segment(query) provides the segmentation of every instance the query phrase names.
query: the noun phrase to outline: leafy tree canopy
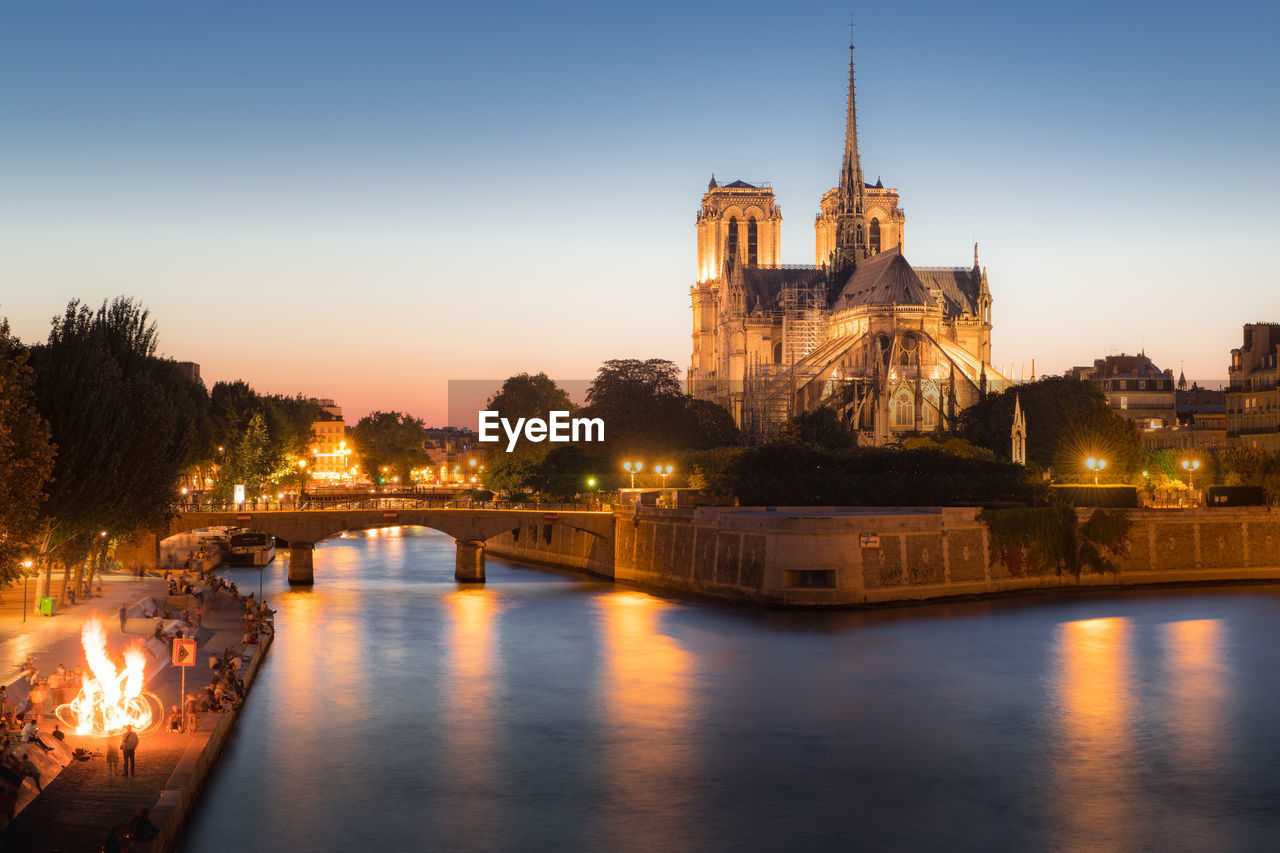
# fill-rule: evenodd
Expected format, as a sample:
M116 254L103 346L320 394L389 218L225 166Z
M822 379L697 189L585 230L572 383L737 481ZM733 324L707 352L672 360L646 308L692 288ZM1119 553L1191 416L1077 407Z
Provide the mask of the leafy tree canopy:
M57 545L80 548L100 530L125 533L167 517L179 473L197 452L198 439L192 438L193 425L205 417L204 389L171 361L155 357L157 334L148 312L131 299L119 298L94 310L73 300L54 321L46 344L32 349L37 406L49 424L53 442L59 449L43 514L47 522L46 550Z
M853 438L835 410L829 407L824 406L794 416L783 425L780 436L782 440L794 443L803 443L830 450L843 450L854 446Z
M1107 465L1099 479L1103 482L1134 482L1139 479L1143 458L1140 439L1135 426L1114 412L1100 389L1093 383L1061 377L1048 377L1036 382L1023 384L998 393L992 393L965 411L960 417L959 436L991 451L1000 459L1010 459L1011 447L1010 435L1015 399L1019 400L1027 421L1027 460L1043 468L1053 468L1058 480L1092 483L1093 473L1085 468L1084 460L1090 457L1106 459Z
M46 499L45 488L53 468L54 454L48 426L35 407L33 372L28 364L28 351L11 335L7 320L0 319L0 585L6 584L21 574L23 561L34 557L39 533L39 509Z
M508 378L497 393L487 401L486 408L497 413L513 425L520 419L539 418L546 419L551 411L575 411L577 407L573 405L566 391L560 387L543 372L534 375L523 373ZM530 442L522 436L511 453L516 456L536 461L541 460L550 449L545 442ZM504 436L501 443L502 450L506 451L506 440Z
M376 485L381 478L390 483L395 476L403 483L408 483L411 469L432 465L432 460L425 448L429 436L422 420L396 411L384 412L376 410L356 423L352 436L356 455L360 460L361 467Z

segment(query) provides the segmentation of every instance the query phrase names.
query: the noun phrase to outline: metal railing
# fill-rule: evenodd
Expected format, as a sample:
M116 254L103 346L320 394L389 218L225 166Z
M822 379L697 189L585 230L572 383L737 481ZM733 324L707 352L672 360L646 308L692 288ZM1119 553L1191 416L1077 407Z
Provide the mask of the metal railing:
M572 502L530 501L481 501L464 498L454 499L435 497L380 496L350 499L345 501L329 501L317 502L307 499L300 503L295 500L268 500L250 501L240 504L225 502L204 502L200 505L187 504L173 507L176 514L226 512L248 513L261 512L325 512L347 510L453 509L476 510L527 510L549 512L612 512L614 508L612 501L602 500Z

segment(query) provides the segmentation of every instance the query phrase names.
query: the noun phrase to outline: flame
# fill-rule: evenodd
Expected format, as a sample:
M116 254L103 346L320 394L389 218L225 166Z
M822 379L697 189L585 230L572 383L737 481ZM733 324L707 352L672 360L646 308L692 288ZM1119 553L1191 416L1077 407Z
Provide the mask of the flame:
M104 627L98 619L89 619L82 629L82 644L92 677L86 676L80 691L74 700L57 708L55 712L59 720L78 735L110 736L123 733L129 725L141 733L159 725L163 707L155 694L143 689L146 657L137 642L124 650L124 670L119 672L107 653Z

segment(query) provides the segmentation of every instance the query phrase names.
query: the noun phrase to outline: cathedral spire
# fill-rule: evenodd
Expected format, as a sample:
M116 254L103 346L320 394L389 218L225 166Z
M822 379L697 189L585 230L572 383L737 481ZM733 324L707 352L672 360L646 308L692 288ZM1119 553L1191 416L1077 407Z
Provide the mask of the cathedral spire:
M839 208L836 241L837 266L844 268L853 267L856 262L869 256L865 215L865 187L858 149L857 125L852 28L852 15L850 29L850 51L845 146L839 184Z

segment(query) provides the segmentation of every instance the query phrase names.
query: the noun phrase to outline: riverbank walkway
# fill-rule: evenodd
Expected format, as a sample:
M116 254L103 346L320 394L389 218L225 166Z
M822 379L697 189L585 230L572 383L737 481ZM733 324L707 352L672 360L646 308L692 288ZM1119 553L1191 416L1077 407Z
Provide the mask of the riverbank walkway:
M167 726L167 711L171 705L181 706L181 670L149 656L146 687L160 698L166 713L165 724L153 733L143 735L136 753L136 777L113 776L106 767L105 746L117 747L121 736L102 738L66 734L65 742L41 764L43 793L36 796L31 780L24 780L14 821L0 833L0 852L45 851L52 853L98 851L114 825L131 821L140 808L150 809L152 823L162 825L164 806L175 803L222 713L199 713L195 733L170 733ZM68 669L85 665L80 629L92 615L102 620L110 653L120 653L128 642L148 637L155 619L130 619L128 636L120 633L119 607L149 596L164 601L168 588L163 578L107 575L103 579L103 595L66 608L52 617L29 613L23 623L21 588L4 590L0 611L0 684L8 685L10 707L26 698L26 684L21 678L21 662L32 656L43 677L63 663ZM187 673L187 692L196 692L212 678L206 658L229 647L243 653L244 608L228 595L206 595L196 663ZM55 718L47 713L40 725L42 740L52 744ZM71 751L79 746L93 753L88 761L68 760ZM129 849L135 853L150 849L150 844L134 841Z

